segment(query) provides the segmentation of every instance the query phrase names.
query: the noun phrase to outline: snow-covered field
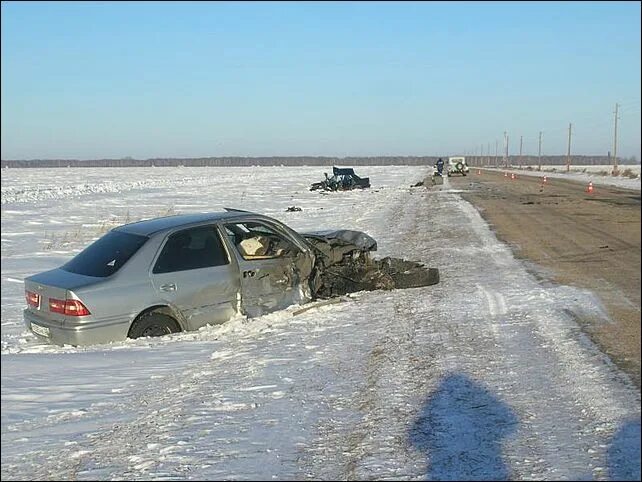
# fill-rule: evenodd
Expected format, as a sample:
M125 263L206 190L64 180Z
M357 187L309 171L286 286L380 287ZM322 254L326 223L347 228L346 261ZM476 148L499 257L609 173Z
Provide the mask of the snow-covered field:
M640 478L640 393L581 332L573 319L573 312L604 318L602 307L591 293L565 286L541 285L493 234L476 210L446 183L439 191L408 187L427 173L419 167L363 167L355 172L371 178L372 190L325 194L307 191L310 183L323 179L323 169L316 167L285 168L7 169L2 172L1 310L2 318L2 479L213 480L478 479L619 480ZM318 307L294 316L295 307L254 319L239 317L223 325L157 339L143 339L83 348L49 346L37 341L23 329L24 276L58 266L114 224L167 214L220 210L226 206L266 213L300 230L348 227L363 230L379 240L378 257L390 255L420 261L440 269L441 283L426 288L356 293L340 303ZM300 206L302 212L286 212L287 206Z

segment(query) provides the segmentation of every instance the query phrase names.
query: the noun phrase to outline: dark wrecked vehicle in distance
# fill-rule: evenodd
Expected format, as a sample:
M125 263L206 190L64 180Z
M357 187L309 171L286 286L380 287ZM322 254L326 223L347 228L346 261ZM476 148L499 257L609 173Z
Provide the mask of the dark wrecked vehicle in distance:
M84 345L195 330L207 324L223 323L238 313L251 317L315 299L324 289L324 270L349 258L366 259L377 247L376 241L362 231L342 230L298 233L281 222L266 216L245 211L229 209L225 212L175 215L136 222L116 227L91 244L61 267L25 278L26 308L23 313L26 327L38 336L56 344Z
M353 168L339 168L333 165L333 176L328 177L327 173L324 173L325 179L324 181L313 183L311 186L310 191L318 190L331 191L342 191L356 189L364 189L370 187L370 183L369 178L362 178L356 175Z

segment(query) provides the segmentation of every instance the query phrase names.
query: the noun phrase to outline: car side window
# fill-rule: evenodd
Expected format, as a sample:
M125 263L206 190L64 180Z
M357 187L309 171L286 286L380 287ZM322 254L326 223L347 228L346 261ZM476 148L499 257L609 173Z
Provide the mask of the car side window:
M203 226L180 231L170 235L165 244L162 251L155 264L152 272L156 274L188 270L225 265L229 264L229 260L218 233L214 226Z
M292 242L281 235L268 226L264 224L256 222L246 222L242 223L225 224L226 234L243 259L248 260L268 259L277 258L285 256L292 256L300 251Z

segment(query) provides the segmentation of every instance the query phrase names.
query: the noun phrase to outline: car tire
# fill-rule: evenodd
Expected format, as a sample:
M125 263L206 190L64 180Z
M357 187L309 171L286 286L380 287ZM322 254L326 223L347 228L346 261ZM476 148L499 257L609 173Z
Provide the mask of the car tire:
M181 331L179 324L172 318L170 316L155 312L151 312L142 316L135 320L129 330L128 337L133 339L143 337L153 337L162 336L167 334L176 333Z

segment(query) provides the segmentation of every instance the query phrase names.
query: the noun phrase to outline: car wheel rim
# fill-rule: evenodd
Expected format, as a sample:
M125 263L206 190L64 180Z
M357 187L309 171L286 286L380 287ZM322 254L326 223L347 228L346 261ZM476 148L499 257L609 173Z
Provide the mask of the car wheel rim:
M166 327L156 324L155 324L148 327L143 331L142 336L145 337L152 337L161 336L169 333L169 331Z

